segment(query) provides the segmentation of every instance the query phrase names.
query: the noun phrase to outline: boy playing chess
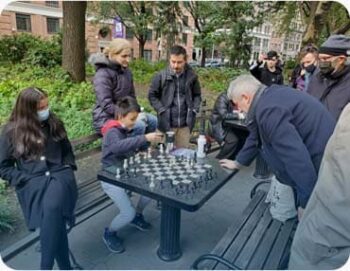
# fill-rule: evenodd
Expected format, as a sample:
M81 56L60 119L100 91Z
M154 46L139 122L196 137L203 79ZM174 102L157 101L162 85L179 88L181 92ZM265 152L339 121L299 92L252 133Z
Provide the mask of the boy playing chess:
M115 113L116 120L107 121L101 130L103 136L102 151L102 164L104 168L109 166L118 165L123 165L122 161L133 155L137 151L148 142L160 142L163 134L154 132L142 135L131 136L131 132L135 124L137 118L140 111L140 107L135 99L131 97L125 97L116 104ZM103 237L104 242L110 251L117 253L121 253L125 250L122 239L117 236L117 232L126 225L130 223L134 226L143 231L149 230L151 225L144 220L142 212L151 199L141 196L135 210L130 199L124 189L101 181L101 185L105 193L111 198L118 208L120 212L112 221L109 226L105 230Z

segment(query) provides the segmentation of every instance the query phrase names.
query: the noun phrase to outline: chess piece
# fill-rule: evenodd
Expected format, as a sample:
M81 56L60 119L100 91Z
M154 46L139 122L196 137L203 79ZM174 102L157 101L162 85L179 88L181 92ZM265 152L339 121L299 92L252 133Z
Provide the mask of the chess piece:
M120 179L121 175L120 177L120 168L117 168L116 171L116 177L115 175L116 179Z
M149 188L152 189L154 189L155 188L154 175L151 175L150 180Z
M132 155L130 158L129 164L132 165L134 164L134 158Z
M135 166L133 171L134 177L137 177L137 171Z
M128 160L126 159L124 159L123 168L125 170L127 170L128 166Z
M206 154L205 155L205 150L206 140L205 135L199 135L199 136L197 144L198 148L197 146L197 158L205 158Z
M159 150L160 154L163 154L164 152L164 148L163 144L160 144L160 146Z
M151 148L148 148L147 153L147 159L151 159L152 157L151 152Z

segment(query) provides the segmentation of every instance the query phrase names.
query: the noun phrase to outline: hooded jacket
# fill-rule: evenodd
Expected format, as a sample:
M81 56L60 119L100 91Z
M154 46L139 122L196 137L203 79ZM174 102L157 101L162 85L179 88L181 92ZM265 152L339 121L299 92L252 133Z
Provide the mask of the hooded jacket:
M102 161L103 167L106 167L118 164L120 164L122 160L127 158L134 154L137 150L146 144L147 142L145 135L139 135L131 137L131 131L124 127L122 125L119 121L114 120L110 120L105 123L101 130L103 134L102 153Z
M102 127L107 120L114 119L115 109L115 105L119 99L126 96L130 96L136 98L132 75L131 71L127 68L123 68L120 64L111 61L102 54L98 54L92 59L96 69L96 73L93 80L94 89L96 97L96 101L93 113L93 125L96 131L100 133Z

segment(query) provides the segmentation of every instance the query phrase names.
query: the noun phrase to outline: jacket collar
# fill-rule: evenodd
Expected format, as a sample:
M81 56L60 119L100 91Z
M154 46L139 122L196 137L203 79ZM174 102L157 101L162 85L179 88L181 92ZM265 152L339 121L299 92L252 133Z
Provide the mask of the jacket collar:
M249 124L255 121L255 116L256 108L257 104L260 99L262 95L265 91L267 88L267 86L266 85L262 85L257 91L254 96L252 101L251 105L247 114L247 118L246 119L247 124Z

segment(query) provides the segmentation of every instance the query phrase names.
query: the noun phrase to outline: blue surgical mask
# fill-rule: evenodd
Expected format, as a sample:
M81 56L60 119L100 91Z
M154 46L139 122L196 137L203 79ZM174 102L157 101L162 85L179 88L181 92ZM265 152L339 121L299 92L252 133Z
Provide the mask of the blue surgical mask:
M42 122L42 121L46 121L49 117L49 108L42 110L37 112L39 120Z

